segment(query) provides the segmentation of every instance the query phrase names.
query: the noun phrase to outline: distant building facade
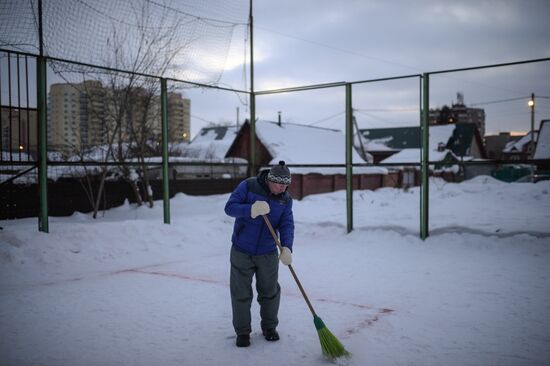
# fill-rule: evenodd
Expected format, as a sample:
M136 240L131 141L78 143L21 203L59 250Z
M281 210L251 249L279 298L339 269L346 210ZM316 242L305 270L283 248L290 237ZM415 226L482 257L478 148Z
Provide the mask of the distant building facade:
M48 144L50 149L64 152L79 151L95 146L106 144L109 140L109 134L116 133L118 138L123 141L140 138L139 133L157 137L161 135L161 125L160 96L155 96L147 100L147 91L142 88L134 88L127 94L128 102L126 106L121 106L119 101L123 99L112 95L123 91L112 90L103 86L99 81L88 80L81 83L61 83L52 85L48 98ZM189 141L190 131L190 100L184 98L180 93L168 93L168 138L170 142ZM115 122L117 118L123 121L119 129L115 129Z
M191 103L190 99L185 98L184 99L180 93L168 93L168 122L169 120L168 129L169 141L174 142L178 142L182 141L186 142L190 142L190 113Z
M37 151L37 114L36 109L30 108L3 107L1 109L0 150L6 152L16 155L20 152L29 154L35 156Z
M433 125L465 123L471 123L476 125L482 137L485 135L485 113L484 109L467 107L464 103L464 97L462 93L457 93L457 102L452 104L450 108L446 105L441 108L429 110L429 123Z

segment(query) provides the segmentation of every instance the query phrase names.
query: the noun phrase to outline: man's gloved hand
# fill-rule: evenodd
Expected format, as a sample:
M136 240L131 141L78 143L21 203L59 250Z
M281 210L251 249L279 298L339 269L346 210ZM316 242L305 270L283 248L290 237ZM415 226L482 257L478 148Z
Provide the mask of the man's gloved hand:
M268 203L264 201L256 201L252 204L251 209L251 218L255 218L260 215L264 215L269 213L270 212L270 208Z
M287 247L283 246L279 258L280 260L283 264L288 266L289 265L292 263L292 254L291 250Z

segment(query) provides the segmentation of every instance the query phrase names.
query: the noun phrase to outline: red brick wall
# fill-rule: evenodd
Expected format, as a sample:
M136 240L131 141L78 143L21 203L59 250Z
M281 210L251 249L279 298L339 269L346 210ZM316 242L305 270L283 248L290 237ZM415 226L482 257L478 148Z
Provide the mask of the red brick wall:
M289 187L289 191L294 199L300 199L308 195L322 193L332 192L346 189L346 175L341 175L303 174L292 174L292 183ZM385 186L397 187L399 182L399 172L387 174L388 176L380 174L372 174L354 175L353 180L353 189L366 189L373 190Z

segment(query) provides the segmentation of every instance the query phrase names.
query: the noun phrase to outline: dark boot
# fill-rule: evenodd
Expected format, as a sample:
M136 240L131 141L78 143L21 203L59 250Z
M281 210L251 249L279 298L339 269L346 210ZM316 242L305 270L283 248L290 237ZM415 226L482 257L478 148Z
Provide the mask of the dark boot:
M236 346L239 347L246 347L250 346L250 338L249 334L240 334L242 335L237 335L236 342Z
M278 333L276 329L272 328L273 329L265 329L263 330L263 334L266 340L269 341L278 341L280 338Z

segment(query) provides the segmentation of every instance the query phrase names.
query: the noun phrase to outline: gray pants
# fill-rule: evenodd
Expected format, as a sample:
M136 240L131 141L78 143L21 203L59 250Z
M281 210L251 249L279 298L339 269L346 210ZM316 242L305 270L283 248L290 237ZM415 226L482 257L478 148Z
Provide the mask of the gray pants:
M280 301L280 287L278 281L278 269L279 267L277 251L271 254L256 256L251 256L239 251L232 246L230 257L231 266L230 279L230 287L233 317L233 324L236 334L247 334L251 333L251 317L250 310L253 297L252 283L252 279L255 274L256 280L257 300L260 305L261 325L262 329L276 328L278 324L278 312Z

